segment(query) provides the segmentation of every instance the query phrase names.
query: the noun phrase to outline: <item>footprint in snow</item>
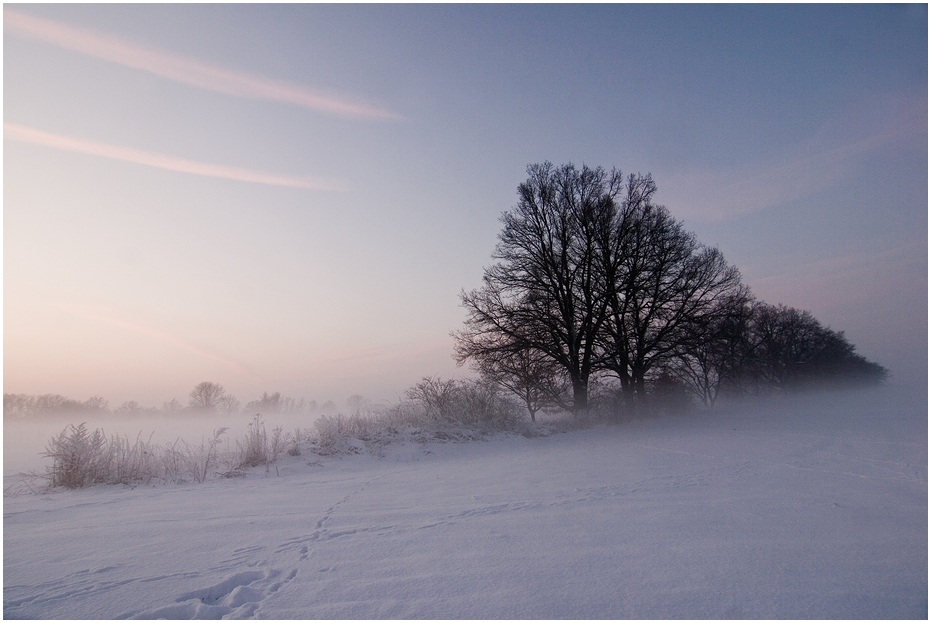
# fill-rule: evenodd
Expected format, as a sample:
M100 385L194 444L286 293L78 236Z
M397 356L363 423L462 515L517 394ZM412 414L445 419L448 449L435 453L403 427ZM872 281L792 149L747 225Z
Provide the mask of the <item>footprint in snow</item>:
M280 570L271 569L266 571L248 571L237 573L213 586L183 594L177 598L175 604L133 615L129 619L199 619L244 618L252 617L262 601L290 582L297 574L297 568L284 575Z

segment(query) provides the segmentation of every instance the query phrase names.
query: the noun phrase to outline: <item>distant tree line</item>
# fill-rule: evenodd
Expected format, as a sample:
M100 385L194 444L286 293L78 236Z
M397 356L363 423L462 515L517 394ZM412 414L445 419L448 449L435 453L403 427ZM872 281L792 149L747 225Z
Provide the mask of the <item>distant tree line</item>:
M31 416L54 415L100 414L109 413L122 416L132 416L219 413L228 414L321 413L335 413L338 407L330 400L319 406L315 401L298 400L283 396L278 392L271 394L265 391L261 397L242 406L239 400L225 390L222 385L211 382L202 382L190 392L187 406L175 399L164 403L160 409L153 407L144 407L135 401L127 401L112 410L108 408L109 401L99 396L94 396L82 402L56 394L31 395L23 394L3 394L3 418L21 418ZM357 395L349 398L350 405L360 404L364 399Z
M3 411L4 417L23 417L34 414L87 412L92 413L107 412L108 401L98 396L94 396L83 402L73 400L57 394L30 395L22 394L11 394L3 393Z
M785 390L837 382L876 383L886 379L887 370L857 354L843 334L823 326L808 312L756 301L734 267L728 264L718 249L700 244L665 207L652 202L657 188L650 175L623 175L618 171L569 164L557 167L548 162L528 166L528 179L518 187L518 203L502 216L503 227L491 266L485 269L482 287L460 295L467 316L463 330L455 332L455 358L519 397L531 415L549 405L581 412L588 408L591 384L613 383L620 407L635 408L663 389L677 388L712 406L721 394L760 393L774 388Z

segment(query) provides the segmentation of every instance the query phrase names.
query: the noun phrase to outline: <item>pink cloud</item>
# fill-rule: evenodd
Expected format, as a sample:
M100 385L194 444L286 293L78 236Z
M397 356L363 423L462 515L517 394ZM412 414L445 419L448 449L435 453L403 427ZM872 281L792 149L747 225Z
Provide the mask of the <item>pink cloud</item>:
M322 190L345 190L345 186L340 180L306 177L293 177L248 169L188 160L167 155L100 143L43 131L11 123L5 122L3 126L5 139L45 146L63 150L87 154L180 172L203 176L280 186Z
M304 87L228 69L181 56L142 47L91 31L32 16L4 8L4 29L9 32L49 43L71 50L152 73L181 83L237 97L276 101L346 117L380 120L400 120L400 115L382 109L351 101L342 97L323 94Z

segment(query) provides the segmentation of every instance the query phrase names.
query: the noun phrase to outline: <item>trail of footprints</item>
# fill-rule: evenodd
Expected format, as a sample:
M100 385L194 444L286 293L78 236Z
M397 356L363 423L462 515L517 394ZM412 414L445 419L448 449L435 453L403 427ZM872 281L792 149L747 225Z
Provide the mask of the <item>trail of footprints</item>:
M235 573L215 585L183 594L176 598L176 603L153 610L125 615L119 618L140 619L240 619L253 617L263 601L287 585L297 576L299 569L295 568L286 573L272 568L261 570L254 568L267 561L255 559L265 546L250 546L234 550L232 556L222 561L210 570L215 571L245 566L254 569ZM332 533L324 526L336 510L354 496L366 489L372 482L368 482L342 499L324 512L313 533L287 540L275 550L276 554L297 550L299 563L311 555L307 542L334 538L358 532L354 530Z
M204 571L213 578L233 572L218 583L179 595L171 604L151 610L128 612L116 618L145 619L187 619L248 618L255 616L263 601L284 588L298 576L298 565L286 571L271 567L261 553L269 548L261 544L233 549L230 556ZM561 505L631 494L646 489L705 484L708 474L685 476L666 476L635 483L605 487L576 489L575 495L544 501L525 500L477 506L430 520L401 525L366 526L354 529L333 530L327 525L334 514L351 499L366 490L374 481L367 482L348 494L325 511L310 532L282 541L274 551L274 555L295 554L294 562L299 564L310 559L312 543L327 541L356 534L372 533L382 535L425 529L431 529L458 523L474 517L521 511L541 506ZM125 578L118 581L89 583L78 578L73 587L55 586L50 595L35 596L6 602L4 614L15 617L16 609L34 600L65 598L69 595L110 590L131 583L146 583L173 576ZM186 572L173 577L186 576L192 583L204 573ZM94 572L102 573L113 569L104 567Z
M215 572L246 567L250 570L236 572L217 584L180 595L173 604L153 610L132 614L121 618L144 619L160 619L249 618L254 616L263 601L289 584L299 573L298 567L286 572L270 568L259 568L269 562L259 557L265 546L250 546L234 550L230 556L208 571ZM274 550L274 554L296 553L296 563L306 561L311 555L310 544L362 533L388 534L412 530L429 529L457 523L473 517L519 511L540 506L541 502L523 501L484 505L439 517L435 521L408 525L385 525L335 531L327 527L330 518L345 504L373 484L368 482L351 492L325 511L310 533L287 539ZM563 500L551 500L543 505L557 505L633 493L645 488L674 484L678 486L703 484L703 480L669 476L631 485L576 490L577 495Z
M173 603L152 610L124 612L119 618L144 619L161 619L249 618L255 616L263 601L280 591L297 577L300 565L311 557L313 544L358 534L372 533L382 535L448 526L476 517L527 510L537 507L570 504L629 494L651 489L705 484L708 474L684 476L666 476L641 482L605 487L576 489L575 494L544 501L523 500L475 506L459 512L399 525L364 526L353 529L332 530L328 525L333 515L350 500L367 489L374 481L366 482L327 509L309 532L283 541L273 551L274 555L294 556L295 567L285 564L286 571L273 567L272 561L261 556L268 548L262 545L252 545L234 549L229 556L203 572L191 571L168 576L127 578L111 581L92 580L93 576L115 570L111 567L81 572L71 586L45 586L45 594L9 600L4 603L4 614L15 619L18 609L32 602L67 598L74 595L113 590L127 584L143 584L173 577L183 577L193 584L205 576L226 578L215 584L178 595ZM331 571L329 567L317 571Z

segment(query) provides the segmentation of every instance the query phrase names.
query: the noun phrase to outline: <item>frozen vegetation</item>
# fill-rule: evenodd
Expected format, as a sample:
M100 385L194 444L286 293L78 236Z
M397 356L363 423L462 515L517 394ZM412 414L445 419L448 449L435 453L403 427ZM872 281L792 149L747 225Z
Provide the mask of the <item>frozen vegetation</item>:
M315 435L293 440L300 455L285 446L275 461L249 467L241 460L248 449L229 442L227 461L239 460L240 477L98 486L77 489L12 487L20 471L42 467L41 447L5 455L4 542L4 618L12 618L750 618L927 618L927 392L888 387L844 392L793 395L687 413L573 427L551 415L498 434L476 424L419 427L398 419L393 427L372 429L364 419L325 419ZM326 449L320 445L325 430L337 440ZM266 442L279 424L269 417ZM235 439L249 440L248 423ZM13 437L28 446L25 432Z

